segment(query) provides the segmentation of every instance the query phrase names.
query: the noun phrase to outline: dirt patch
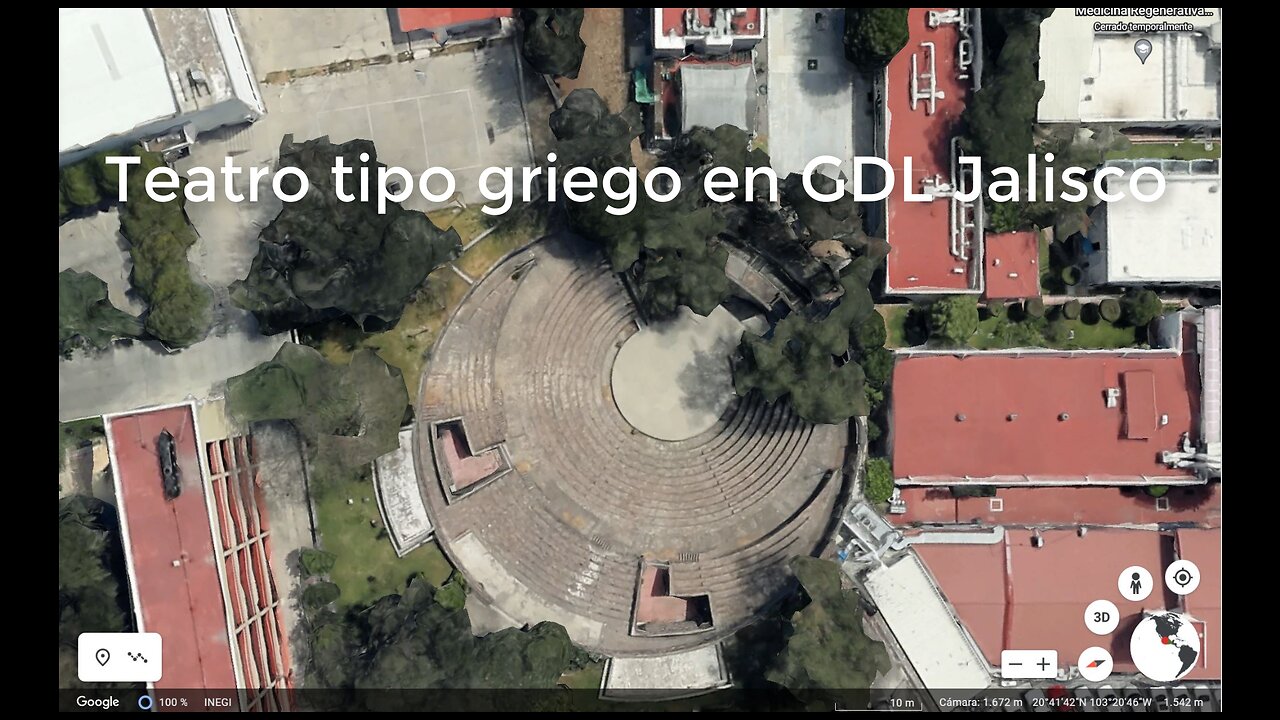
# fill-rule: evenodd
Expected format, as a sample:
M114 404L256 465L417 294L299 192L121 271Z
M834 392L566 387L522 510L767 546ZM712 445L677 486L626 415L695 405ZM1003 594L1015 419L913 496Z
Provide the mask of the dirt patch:
M624 37L624 8L586 8L580 35L586 46L584 57L577 79L555 78L562 97L579 88L592 88L603 98L613 113L621 110L630 98L629 79L624 63L625 46Z

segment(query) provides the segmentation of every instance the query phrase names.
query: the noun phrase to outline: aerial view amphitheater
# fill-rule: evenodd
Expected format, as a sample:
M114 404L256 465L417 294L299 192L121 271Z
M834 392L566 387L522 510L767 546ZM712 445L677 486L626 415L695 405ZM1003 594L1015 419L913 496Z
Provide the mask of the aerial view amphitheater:
M795 416L785 401L769 405L755 395L740 399L731 389L729 355L747 325L722 307L705 319L687 311L676 320L649 325L640 320L629 294L595 247L571 236L543 238L506 259L474 285L443 330L428 359L418 401L414 448L419 484L439 542L470 583L473 594L517 623L558 622L584 647L613 656L660 654L724 639L789 592L788 559L819 551L842 490L848 425L812 425Z

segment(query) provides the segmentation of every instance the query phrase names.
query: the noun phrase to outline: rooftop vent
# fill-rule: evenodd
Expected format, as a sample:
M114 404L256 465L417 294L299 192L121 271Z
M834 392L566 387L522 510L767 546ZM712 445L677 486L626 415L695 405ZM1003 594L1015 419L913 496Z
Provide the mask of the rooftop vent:
M1082 538L1085 537L1088 531L1088 527L1082 526L1078 528L1078 536Z
M1031 536L1031 545L1036 548L1040 548L1044 546L1044 540L1042 536L1037 532Z
M1016 420L1018 416L1017 413L1011 413L1007 416L1007 420L1011 422Z
M1066 412L1061 412L1058 417L1059 421L1065 421L1069 419L1069 414Z
M956 422L961 422L965 421L966 417L966 415L962 413L957 413L955 417Z

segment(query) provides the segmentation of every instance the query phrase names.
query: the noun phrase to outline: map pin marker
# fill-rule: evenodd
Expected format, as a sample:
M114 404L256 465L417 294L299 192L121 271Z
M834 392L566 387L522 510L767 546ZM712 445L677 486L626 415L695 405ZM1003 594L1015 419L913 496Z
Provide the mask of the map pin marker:
M110 655L109 651L105 649L98 649L95 655L97 661L99 662L100 666L104 666L109 661Z
M1152 45L1150 41L1146 39L1140 39L1135 42L1134 49L1135 53L1139 58L1142 64L1144 64L1152 52Z

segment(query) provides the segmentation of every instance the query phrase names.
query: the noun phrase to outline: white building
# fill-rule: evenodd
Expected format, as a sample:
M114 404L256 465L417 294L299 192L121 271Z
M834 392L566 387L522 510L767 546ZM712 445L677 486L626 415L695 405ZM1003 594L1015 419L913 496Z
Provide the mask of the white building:
M193 141L198 133L258 119L266 110L237 26L229 8L72 8L59 10L59 142L60 164L72 162L90 154L176 131L179 135L165 146L179 146Z
M1217 127L1221 117L1221 11L1217 8L1187 8L1183 11L1206 11L1205 15L1182 16L1122 17L1085 14L1090 8L1058 8L1040 24L1039 78L1046 86L1038 107L1037 119L1043 123L1116 123L1156 127L1182 126ZM1144 61L1134 47L1139 40L1150 41L1150 51Z
M666 55L683 55L687 53L720 54L751 49L764 38L765 8L653 8L653 40L655 52Z
M1106 164L1123 168L1126 176L1104 178L1108 192L1124 192L1123 200L1108 202L1094 211L1088 238L1097 250L1088 256L1086 278L1090 283L1121 285L1178 284L1220 286L1222 274L1222 208L1221 179L1218 160L1177 161L1142 160L1138 161L1114 161ZM1137 167L1159 167L1164 176L1166 185L1164 194L1154 202L1143 202L1133 198L1129 190L1128 178ZM1154 193L1155 181L1145 177L1137 181L1143 193Z

